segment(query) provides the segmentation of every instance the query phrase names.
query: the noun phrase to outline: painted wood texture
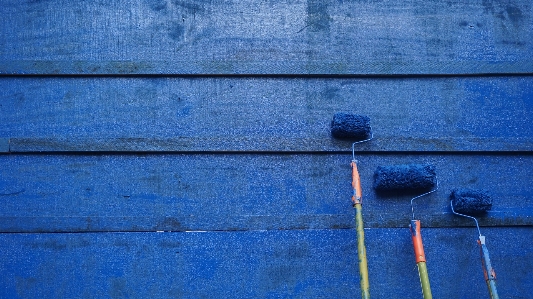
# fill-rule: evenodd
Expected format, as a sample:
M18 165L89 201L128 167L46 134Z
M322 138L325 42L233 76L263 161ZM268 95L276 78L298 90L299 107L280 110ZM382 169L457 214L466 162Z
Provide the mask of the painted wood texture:
M6 0L0 7L0 73L5 74L298 74L451 74L526 73L533 71L532 4L531 0L407 1L339 1L329 0L241 1L215 0L211 1L125 0L101 1L32 1Z
M420 219L434 298L487 298L472 220L450 215L448 196L453 188L486 188L494 198L493 210L479 219L497 272L501 298L530 299L533 264L533 190L530 183L533 176L533 1L510 0L424 1L376 1L288 0L284 1L116 0L109 1L7 0L0 5L0 242L0 298L358 298L360 293L350 180L351 142L332 140L329 125L334 112L346 111L370 116L375 139L356 147L363 188L365 229L372 298L400 299L421 297L408 226L411 195L376 194L372 188L373 173L378 166L408 163L430 163L436 166L440 190L415 202L415 213Z
M161 233L25 234L0 234L0 297L5 298L357 298L359 294L355 232L351 230L304 230L300 231L276 231ZM475 299L488 297L483 276L475 229L441 229L423 230L428 270L435 298L454 298ZM420 298L420 288L408 229L366 229L366 235L371 295L376 298ZM525 274L533 269L533 253L530 249L533 229L529 228L487 228L483 230L498 277L498 290L502 298L530 298L529 276Z
M275 230L306 229L334 229L354 227L354 212L351 206L351 155L281 155L277 154L173 155L27 155L0 156L2 168L0 172L0 232L63 232L196 231ZM376 194L372 187L374 172L378 166L408 163L428 163L436 166L440 189L433 194L415 201L415 213L425 227L474 226L473 220L452 215L449 206L449 195L454 188L482 188L488 190L494 199L493 210L479 219L482 226L512 226L533 225L533 192L529 184L533 175L531 155L362 155L358 157L364 195L365 227L407 227L411 218L410 199L419 194Z
M186 78L56 77L28 78L0 77L1 119L0 135L11 152L60 151L228 151L280 151L303 152L348 151L352 143L334 140L330 134L330 123L334 113L341 111L363 114L370 117L375 140L358 146L358 150L371 152L396 151L532 151L533 144L533 77L527 76L497 77L407 78L246 78L217 77L205 78Z

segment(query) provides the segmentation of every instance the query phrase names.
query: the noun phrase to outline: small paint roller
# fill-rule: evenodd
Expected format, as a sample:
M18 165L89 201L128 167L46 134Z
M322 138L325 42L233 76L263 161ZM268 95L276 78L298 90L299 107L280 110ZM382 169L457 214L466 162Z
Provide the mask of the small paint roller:
M331 134L334 138L355 141L352 144L352 160L350 164L352 168L352 185L354 192L352 199L353 205L355 209L355 218L357 235L359 267L360 273L360 280L362 299L370 299L368 275L368 269L366 253L366 248L364 242L364 233L362 213L362 192L359 173L357 167L357 161L355 158L355 145L359 143L371 140L373 137L371 133L370 120L367 116L344 113L336 113L331 123Z
M499 299L496 286L496 275L491 263L488 249L486 245L486 238L481 233L477 219L470 215L481 215L492 209L492 199L485 191L477 189L454 189L450 196L450 205L453 213L460 216L469 218L474 220L479 234L477 242L479 244L483 271L489 294L491 299Z
M412 164L404 164L406 165L384 166L378 167L374 175L374 189L379 192L386 193L401 193L405 192L412 193L424 193L411 199L412 217L410 224L410 228L415 255L415 259L417 264L423 296L424 299L431 299L432 297L427 268L421 233L421 227L420 220L415 220L414 208L413 204L414 200L436 191L438 186L435 168L433 165Z

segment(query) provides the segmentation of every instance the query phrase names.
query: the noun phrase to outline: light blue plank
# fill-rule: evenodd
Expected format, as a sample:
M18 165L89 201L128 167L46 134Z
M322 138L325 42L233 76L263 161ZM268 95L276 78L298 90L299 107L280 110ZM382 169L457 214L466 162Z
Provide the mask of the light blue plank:
M531 73L533 69L533 42L531 38L532 4L530 0L492 1L358 1L308 0L280 1L164 1L124 0L102 1L29 1L9 0L2 3L0 13L3 17L0 26L0 73L7 74L444 74Z

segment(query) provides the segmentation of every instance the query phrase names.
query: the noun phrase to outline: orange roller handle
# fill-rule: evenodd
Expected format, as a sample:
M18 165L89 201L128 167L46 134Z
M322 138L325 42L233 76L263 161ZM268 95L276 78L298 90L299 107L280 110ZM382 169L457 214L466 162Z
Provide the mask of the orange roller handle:
M420 220L411 220L410 228L412 236L412 240L415 254L416 263L422 262L426 262L426 261L422 240L421 233L420 228L421 230Z
M355 161L352 161L350 165L351 165L352 169L352 186L354 190L354 195L352 196L352 200L354 204L362 204L362 192L360 178L356 163Z

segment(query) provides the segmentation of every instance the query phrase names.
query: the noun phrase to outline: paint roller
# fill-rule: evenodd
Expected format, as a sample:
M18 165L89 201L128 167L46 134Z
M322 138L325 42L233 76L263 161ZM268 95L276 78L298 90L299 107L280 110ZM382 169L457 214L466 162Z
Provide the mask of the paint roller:
M409 225L415 254L415 258L418 268L423 298L428 299L432 298L423 245L421 234L421 227L420 220L415 220L414 206L413 204L414 200L436 191L438 186L435 167L433 165L413 164L404 164L406 165L382 166L378 167L374 175L374 188L377 192L390 194L393 193L414 193L421 194L411 199L412 219Z
M489 294L491 299L499 299L496 286L496 275L491 263L488 249L486 245L486 238L481 233L477 219L470 215L483 215L492 208L492 198L485 191L477 189L454 189L450 196L450 205L453 213L460 216L469 218L474 220L479 234L477 242L479 244L483 271Z
M353 206L355 209L355 217L357 236L360 280L362 299L370 299L368 275L368 269L366 253L366 249L364 241L364 231L362 213L362 192L359 173L357 167L357 161L355 158L355 145L364 142L371 140L373 137L371 133L370 118L366 116L346 113L336 113L331 123L331 134L334 138L354 141L352 144L352 160L350 164L352 169L352 185L354 192L352 199Z

